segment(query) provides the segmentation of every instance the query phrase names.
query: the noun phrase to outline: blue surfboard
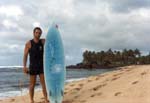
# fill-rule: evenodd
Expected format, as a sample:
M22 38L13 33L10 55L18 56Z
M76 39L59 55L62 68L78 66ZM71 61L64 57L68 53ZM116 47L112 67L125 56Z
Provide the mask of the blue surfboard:
M57 25L55 25L53 24L49 29L45 40L44 51L44 74L46 85L46 87L50 103L62 103L64 90L65 80L66 76L66 72L64 56L64 52L63 45L59 30L58 31Z

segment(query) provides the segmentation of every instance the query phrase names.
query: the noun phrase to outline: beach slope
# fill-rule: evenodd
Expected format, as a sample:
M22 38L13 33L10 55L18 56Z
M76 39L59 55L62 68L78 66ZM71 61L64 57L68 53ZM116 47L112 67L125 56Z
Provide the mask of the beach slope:
M64 102L62 103L150 103L150 65L136 65L134 66L128 66L119 68L116 70L95 76L88 77L87 79L76 81L66 84L65 88L64 97ZM13 98L4 99L0 100L0 103L30 103L29 100L29 95L23 95L25 96L11 97ZM39 91L35 93L35 103L44 103L44 99L41 91Z

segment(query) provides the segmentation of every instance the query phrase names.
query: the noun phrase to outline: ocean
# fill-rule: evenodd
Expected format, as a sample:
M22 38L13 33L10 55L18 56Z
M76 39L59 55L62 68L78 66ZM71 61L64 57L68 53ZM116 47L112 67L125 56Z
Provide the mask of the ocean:
M1 65L0 70L0 99L2 99L15 96L23 95L27 93L28 93L29 81L29 75L25 75L22 71L22 67L18 66L8 66L2 67ZM75 81L83 79L88 77L91 76L103 73L114 70L116 69L114 68L110 69L96 69L92 70L84 69L67 69L66 75L67 73L66 79L66 83L73 81ZM41 90L41 86L39 81L39 77L37 76L36 90L37 92L37 90Z

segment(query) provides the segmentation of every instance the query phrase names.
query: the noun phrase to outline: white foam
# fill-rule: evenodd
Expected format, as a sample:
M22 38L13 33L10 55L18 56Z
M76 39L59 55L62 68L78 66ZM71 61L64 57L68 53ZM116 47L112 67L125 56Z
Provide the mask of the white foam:
M28 88L24 88L19 90L13 91L9 91L0 93L0 99L3 99L11 97L20 96L24 95L28 93ZM77 79L73 78L75 79L69 79L65 81L67 83L75 81L77 81L85 79L86 78L75 78ZM42 90L41 86L37 86L35 90L35 91L39 91Z
M15 66L0 66L0 68L11 68L9 69L14 68L22 68L24 66L17 66L13 65Z
M75 81L79 81L87 78L77 78L75 79L70 79L66 80L66 84L67 83Z
M24 95L29 91L26 89L21 89L23 90L13 91L9 91L1 93L0 94L0 99L3 99L16 96L20 96Z

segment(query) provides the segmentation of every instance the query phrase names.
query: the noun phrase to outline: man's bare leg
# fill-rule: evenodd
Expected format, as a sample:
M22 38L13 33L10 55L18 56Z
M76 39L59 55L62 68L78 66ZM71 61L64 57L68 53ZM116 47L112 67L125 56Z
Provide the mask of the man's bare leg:
M45 103L49 103L48 100L47 95L45 82L44 75L43 73L39 75L41 84L42 86L43 93L45 101Z
M30 75L30 84L29 89L30 99L31 103L34 103L34 89L36 81L36 75Z

